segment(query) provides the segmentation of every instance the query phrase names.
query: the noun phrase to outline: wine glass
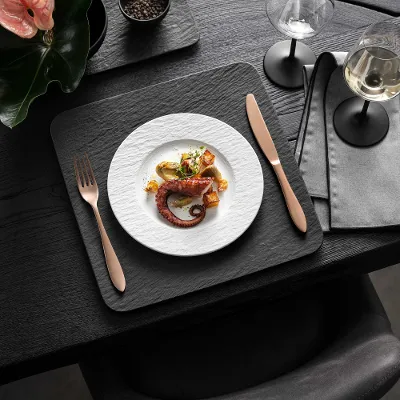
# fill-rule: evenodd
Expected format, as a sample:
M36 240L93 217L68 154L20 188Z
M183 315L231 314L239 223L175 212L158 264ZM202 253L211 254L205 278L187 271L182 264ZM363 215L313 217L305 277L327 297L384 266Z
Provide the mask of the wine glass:
M292 38L292 40L278 42L269 49L264 58L264 70L269 79L281 86L287 88L299 88L303 86L302 66L310 64L314 64L316 59L315 55L309 47L302 43L297 43L297 40L312 37L319 33L324 26L329 22L333 15L334 9L334 0L266 0L266 10L269 20L276 29L286 35Z
M347 84L353 92L359 96L350 98L341 103L335 111L333 121L336 132L342 139L352 145L362 147L374 145L385 137L389 129L389 118L385 109L379 102L390 100L400 93L400 26L389 22L380 22L370 26L363 34L346 57L344 64L344 77Z

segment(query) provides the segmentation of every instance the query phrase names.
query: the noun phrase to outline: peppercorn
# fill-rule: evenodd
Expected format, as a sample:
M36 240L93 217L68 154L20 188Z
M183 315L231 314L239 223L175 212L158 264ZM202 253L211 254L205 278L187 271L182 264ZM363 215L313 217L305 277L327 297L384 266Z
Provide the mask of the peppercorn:
M155 18L159 16L166 8L169 0L129 0L124 7L124 12L131 17L140 20L147 20Z

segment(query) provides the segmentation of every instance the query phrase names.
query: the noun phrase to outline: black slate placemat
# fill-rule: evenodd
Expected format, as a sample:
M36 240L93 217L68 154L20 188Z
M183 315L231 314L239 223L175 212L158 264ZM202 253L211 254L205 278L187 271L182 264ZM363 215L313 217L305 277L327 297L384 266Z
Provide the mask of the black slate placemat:
M106 7L109 21L108 28L105 40L98 52L88 61L86 74L93 74L125 65L134 63L193 45L199 40L199 33L196 24L186 0L172 0L170 9L166 17L154 29L147 31L140 31L134 28L130 22L125 19L119 9L118 0L103 0Z
M309 254L318 249L322 242L322 232L311 202L291 151L279 124L275 111L257 72L250 64L235 64L152 86L80 107L60 114L53 122L51 129L54 144L81 233L102 295L107 305L116 311L129 311L238 278ZM231 245L215 253L198 257L182 258L163 255L148 249L135 241L120 227L113 214L108 201L106 183L110 162L119 145L135 128L156 117L176 112L188 112L204 114L217 118L229 124L240 132L254 148L262 165L265 185L263 202L255 220L249 229ZM278 183L271 167L266 161L257 144L250 129L245 110L245 97L249 92L255 95L274 139L288 178L306 214L309 228L306 235L301 234L292 224ZM128 290L121 296L112 286L108 276L95 219L90 206L83 202L76 187L71 156L87 151L94 167L100 191L99 207L108 233L125 272Z

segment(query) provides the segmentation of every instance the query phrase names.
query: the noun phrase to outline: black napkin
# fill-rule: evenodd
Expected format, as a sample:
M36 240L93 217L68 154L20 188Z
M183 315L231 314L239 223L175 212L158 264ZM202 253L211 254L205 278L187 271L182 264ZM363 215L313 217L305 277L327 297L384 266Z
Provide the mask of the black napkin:
M343 100L354 96L353 92L348 88L343 78L342 67L346 53L322 53L314 66L305 66L304 72L306 95L306 102L295 152L303 178L312 197L323 231L334 229L374 228L400 225L400 101L399 96L382 104L387 110L390 121L390 129L385 139L373 147L361 148L348 145L337 136L333 126L333 114L336 108Z

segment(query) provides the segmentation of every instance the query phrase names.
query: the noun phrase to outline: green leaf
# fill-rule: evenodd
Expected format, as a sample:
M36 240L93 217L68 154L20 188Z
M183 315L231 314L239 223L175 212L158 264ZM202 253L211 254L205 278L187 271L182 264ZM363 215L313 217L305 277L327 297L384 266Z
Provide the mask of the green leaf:
M89 46L89 25L87 17L87 12L92 0L56 0L53 16L55 23L53 31L53 38L50 44L46 44L44 40L45 33L40 31L33 39L22 39L0 27L0 119L2 123L11 128L16 126L25 119L30 105L35 98L46 93L48 85L52 82L58 82L62 90L67 93L76 89L84 73Z

